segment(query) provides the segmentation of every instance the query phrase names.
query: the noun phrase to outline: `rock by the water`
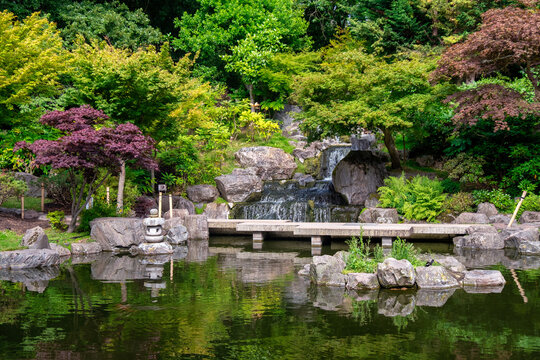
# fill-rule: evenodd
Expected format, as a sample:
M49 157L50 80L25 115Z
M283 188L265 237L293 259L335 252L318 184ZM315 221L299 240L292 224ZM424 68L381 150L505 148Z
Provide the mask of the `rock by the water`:
M494 270L472 270L466 272L463 280L462 281L463 286L491 287L496 287L504 285L506 282L503 276L500 271Z
M195 203L210 203L216 200L219 196L219 192L215 186L209 185L193 185L195 186L190 186L186 188L187 195L190 200Z
M47 236L44 231L40 226L37 226L28 230L27 230L21 242L21 245L29 248L30 249L50 249L49 241Z
M487 224L489 223L489 219L487 215L480 213L476 213L464 212L459 215L453 222L453 223L458 224Z
M301 276L308 277L310 276L310 272L311 264L305 264L303 268L298 271L298 275Z
M102 248L99 242L91 242L89 243L73 243L71 246L73 255L85 255L101 253L102 252Z
M540 241L533 241L521 240L517 248L518 252L522 254L529 255L540 255Z
M428 289L443 289L450 288L459 287L459 283L452 275L448 270L441 266L432 266L428 267L416 267L416 283L419 288Z
M186 209L173 209L164 213L163 218L167 220L167 219L176 218L184 218L191 213Z
M228 219L229 217L230 209L227 203L209 203L206 207L203 213L205 215L206 215L208 219Z
M358 221L362 223L399 223L399 216L396 209L392 208L367 208L359 215Z
M235 153L235 158L242 167L253 167L257 169L257 175L264 180L283 180L290 179L297 167L297 166L292 155L285 153L282 149L265 146L260 146L256 147L249 147L241 149Z
M347 283L346 285L347 289L377 289L380 287L376 273L347 273Z
M260 177L251 173L245 173L238 171L232 171L234 172L228 175L222 175L215 178L217 186L222 197L229 202L235 203L236 202L243 202L253 193L261 192L263 188L263 184Z
M387 174L385 166L385 160L383 156L374 151L350 151L338 164L335 168L332 175L332 182L336 191L344 196L349 205L363 205L370 194L376 192L378 188L384 184L383 181Z
M310 183L314 182L315 180L312 175L307 174L295 173L292 179L298 181L299 185L301 186L305 186Z
M493 224L503 224L507 225L510 222L511 218L509 215L501 214L496 214L498 215L493 215L488 217L490 223Z
M179 226L184 226L185 222L185 218L187 215L187 214L183 217L175 217L168 219L166 219L163 225L163 232L165 233L167 232L174 227Z
M91 238L99 243L104 251L113 251L117 248L128 248L133 245L139 245L144 239L145 232L142 219L136 218L121 218L113 217L111 218L99 218L94 220L90 223L91 229Z
M466 268L464 264L463 264L455 258L451 256L443 256L437 255L433 258L443 267L451 273L455 278L459 279L463 278L465 271L466 273Z
M56 252L62 257L66 257L71 255L71 251L68 249L59 245L54 243L50 243L49 245L51 250L52 250Z
M377 275L380 285L385 288L400 287L410 287L414 286L416 279L416 274L413 265L408 261L404 259L402 260L397 260L393 258L388 258L383 261L385 262L377 264Z
M326 255L313 257L313 262L310 267L310 275L311 281L319 285L336 286L345 287L347 279L347 275L341 274L345 267L345 262L338 257Z
M188 215L184 221L184 225L187 229L188 233L188 240L208 240L209 236L208 218L204 215Z
M311 145L305 148L297 148L293 150L292 155L297 158L302 163L307 159L316 157L320 152L321 151L317 149L312 145L314 144L309 144Z
M0 269L22 269L53 266L59 265L62 261L61 257L56 251L49 249L25 249L23 250L5 251L0 253Z
M521 242L525 241L530 242L539 242L539 231L535 228L530 228L514 228L506 229L502 230L500 234L503 239L506 248L518 248Z
M491 216L499 214L498 213L498 211L494 204L488 202L484 202L479 204L477 209L477 213L485 214L488 218Z
M181 225L179 225L170 229L165 237L165 240L169 242L170 244L177 245L183 243L185 243L188 239L188 232L186 227Z
M536 211L524 211L521 216L519 220L520 224L531 223L536 223L540 224L540 212Z
M453 240L454 246L459 247L481 249L504 249L504 242L502 238L498 233L486 232L477 232L466 236L455 237Z
M378 299L378 313L388 317L401 316L405 316L410 315L413 311L415 307L416 303L416 299L413 293L404 293L389 291L380 291Z
M171 245L167 242L160 242L156 243L142 243L138 245L138 253L142 255L148 256L155 255L172 254L173 253L173 249Z

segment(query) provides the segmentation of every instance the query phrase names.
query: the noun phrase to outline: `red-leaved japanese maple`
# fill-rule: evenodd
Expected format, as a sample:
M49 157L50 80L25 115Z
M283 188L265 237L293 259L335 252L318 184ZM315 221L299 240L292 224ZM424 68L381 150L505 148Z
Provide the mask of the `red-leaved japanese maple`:
M458 82L471 81L481 76L487 76L497 73L513 75L518 71L523 71L532 84L535 96L535 103L529 103L517 92L505 88L499 85L485 85L453 95L446 100L457 105L455 111L454 122L464 124L474 124L480 116L485 119L490 118L495 122L495 131L507 128L505 118L509 116L522 117L530 113L539 114L538 105L540 98L540 87L538 67L540 63L540 12L535 8L524 9L513 7L490 10L483 14L483 21L480 29L467 37L466 41L453 45L445 51L433 76L434 80L453 80Z
M138 127L132 124L121 124L113 128L104 127L98 130L93 126L103 122L108 118L102 111L96 110L88 106L84 106L63 111L52 111L43 116L40 121L62 131L66 134L55 141L45 140L38 140L31 144L24 142L18 143L15 150L22 149L27 149L35 155L34 162L38 165L49 165L54 169L64 169L69 173L72 203L71 209L72 219L68 227L68 232L74 232L77 218L94 193L107 179L110 175L118 173L123 163L129 160L134 165L149 169L156 169L157 165L151 156L154 149L154 142L151 138L144 136Z

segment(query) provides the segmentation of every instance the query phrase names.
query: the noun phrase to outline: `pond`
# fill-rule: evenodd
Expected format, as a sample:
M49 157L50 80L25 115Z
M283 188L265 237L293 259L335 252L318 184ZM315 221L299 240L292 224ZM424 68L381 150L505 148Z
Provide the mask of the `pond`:
M28 273L0 282L0 359L7 359L336 359L359 358L432 359L459 358L529 358L540 358L540 320L538 259L517 257L504 251L483 253L461 253L456 255L470 267L496 268L502 272L507 282L504 288L494 293L468 293L460 289L447 292L393 291L354 293L337 288L314 287L295 273L311 259L309 242L267 241L262 251L252 252L250 239L212 238L209 243L201 242L188 248L178 248L172 266L169 258L145 259L105 254L89 259L74 259L55 270ZM418 244L425 251L436 253L452 253L451 244ZM345 247L342 243L331 243L323 252L332 253ZM512 271L518 280L523 292L516 285ZM0 278L9 279L4 272Z

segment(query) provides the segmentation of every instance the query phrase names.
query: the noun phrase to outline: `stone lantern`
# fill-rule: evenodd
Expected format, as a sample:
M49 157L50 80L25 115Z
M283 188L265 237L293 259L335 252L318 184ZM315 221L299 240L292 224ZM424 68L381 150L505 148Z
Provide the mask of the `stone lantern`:
M157 243L162 242L164 237L162 233L162 229L165 219L158 217L158 209L150 209L150 217L143 220L143 223L145 227L145 241L149 243Z

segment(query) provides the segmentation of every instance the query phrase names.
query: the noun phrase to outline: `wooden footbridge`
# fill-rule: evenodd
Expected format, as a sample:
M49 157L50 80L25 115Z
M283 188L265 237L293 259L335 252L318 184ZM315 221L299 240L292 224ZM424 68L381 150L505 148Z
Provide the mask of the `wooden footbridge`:
M232 219L208 219L210 234L239 235L252 235L254 248L260 248L264 239L269 237L280 238L302 238L311 239L311 247L321 247L325 241L334 238L343 239L362 235L366 237L382 239L383 247L391 246L393 239L397 237L408 239L443 240L466 234L469 227L488 227L492 225L464 224L389 224L367 223L339 223L293 222L286 220L254 220Z

